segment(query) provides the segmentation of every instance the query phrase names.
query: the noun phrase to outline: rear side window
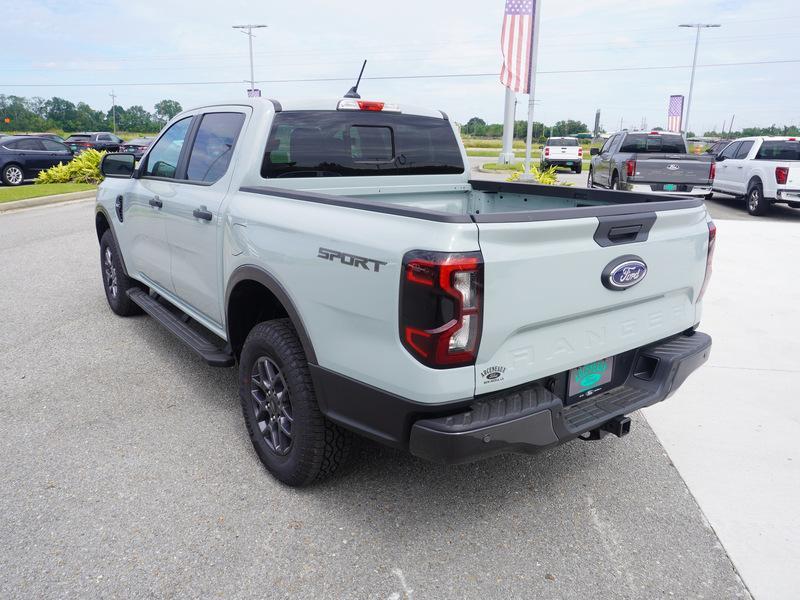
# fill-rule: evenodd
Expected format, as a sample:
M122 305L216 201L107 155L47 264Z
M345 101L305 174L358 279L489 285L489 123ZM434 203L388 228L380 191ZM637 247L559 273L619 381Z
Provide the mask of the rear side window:
M736 153L735 158L738 159L744 159L749 153L754 143L753 141L743 141L740 146Z
M548 146L573 147L579 146L578 140L569 138L549 138L546 144Z
M628 134L625 139L619 152L628 153L637 153L641 154L646 153L686 153L686 147L683 138L678 135L664 135Z
M234 147L244 121L244 113L208 113L203 116L195 138L187 168L187 180L212 183L221 178L225 173L229 165Z
M177 167L184 141L193 117L186 117L172 125L157 142L148 155L146 165L143 172L144 176L175 178Z
M24 150L43 151L45 150L44 146L40 140L31 138L27 139L22 139L17 141L12 144L7 144L7 148L8 147L19 150Z
M79 134L75 135L72 135L68 137L65 141L69 142L72 141L84 141L89 140L91 136L87 134Z
M459 174L464 172L464 166L454 132L449 122L439 118L366 111L287 111L276 114L268 140L261 172L264 178L293 177L440 174Z
M761 146L756 156L756 160L800 160L800 141L764 141Z

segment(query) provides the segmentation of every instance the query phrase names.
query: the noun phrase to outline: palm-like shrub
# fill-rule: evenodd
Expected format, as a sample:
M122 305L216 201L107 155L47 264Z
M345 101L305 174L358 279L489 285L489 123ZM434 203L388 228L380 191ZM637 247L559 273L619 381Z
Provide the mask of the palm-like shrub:
M83 183L98 184L104 179L100 171L100 164L106 152L89 149L80 154L67 163L61 163L39 173L36 179L36 183Z

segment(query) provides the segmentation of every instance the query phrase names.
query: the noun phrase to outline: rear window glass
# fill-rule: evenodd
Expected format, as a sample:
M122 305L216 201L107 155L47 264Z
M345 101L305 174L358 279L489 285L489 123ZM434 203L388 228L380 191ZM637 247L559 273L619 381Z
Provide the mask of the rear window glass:
M456 174L464 172L464 166L458 144L450 123L440 118L367 111L287 111L276 114L268 141L261 172L264 178L293 177L439 174Z
M686 147L683 138L679 135L658 135L636 134L629 134L626 137L619 152L628 153L686 153Z
M89 139L92 136L88 135L70 135L65 141L69 142L70 141L77 141Z
M579 143L577 139L563 138L549 138L546 144L547 146L551 146L574 147L579 146Z
M764 141L761 146L755 158L758 160L800 160L800 142L796 141Z

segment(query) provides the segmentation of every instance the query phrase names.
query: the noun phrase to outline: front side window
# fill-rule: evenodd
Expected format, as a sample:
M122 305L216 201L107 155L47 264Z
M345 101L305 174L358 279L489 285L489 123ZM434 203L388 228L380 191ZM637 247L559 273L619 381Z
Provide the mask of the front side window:
M736 153L742 142L735 142L727 146L723 152L719 156L726 159L731 159Z
M602 147L600 153L603 154L609 151L616 140L618 136L615 135L607 139L603 146Z
M188 165L186 179L193 181L212 183L221 178L225 173L230 163L234 147L244 121L244 113L210 113L204 114L196 135Z
M192 121L192 117L186 117L172 125L156 143L149 154L143 173L144 176L175 178L182 147Z
M100 141L111 141L111 136L107 134L102 134L97 136L97 140Z
M261 172L264 178L295 177L446 174L459 174L465 172L460 150L450 123L441 118L366 111L287 111L278 113L275 117L267 144Z

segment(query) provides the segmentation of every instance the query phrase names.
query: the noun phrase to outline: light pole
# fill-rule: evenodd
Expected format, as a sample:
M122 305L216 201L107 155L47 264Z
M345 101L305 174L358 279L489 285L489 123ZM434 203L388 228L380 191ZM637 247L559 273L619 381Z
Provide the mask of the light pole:
M259 24L249 24L247 25L243 25L231 26L235 29L241 30L241 32L248 36L249 40L250 77L251 90L255 89L254 82L253 52L253 46L252 42L253 36L252 30L255 29L268 27L267 25Z
M117 134L116 133L116 115L115 110L116 100L116 96L113 89L109 95L111 97L112 101L112 111L113 129L113 133Z
M722 26L719 24L705 24L700 23L696 24L682 24L678 27L685 28L696 28L696 37L693 62L691 76L689 93L683 129L684 136L685 138L688 131L690 111L692 100L695 75L697 61L700 36L701 29L708 28L718 28Z

